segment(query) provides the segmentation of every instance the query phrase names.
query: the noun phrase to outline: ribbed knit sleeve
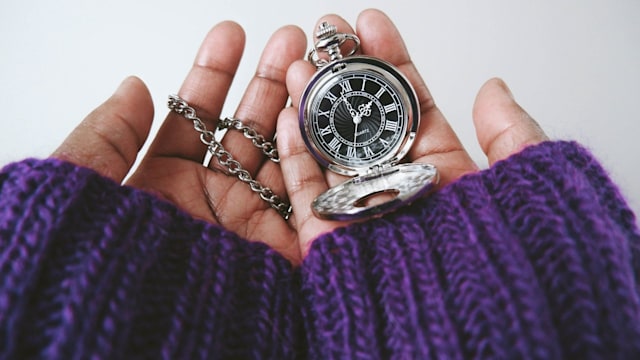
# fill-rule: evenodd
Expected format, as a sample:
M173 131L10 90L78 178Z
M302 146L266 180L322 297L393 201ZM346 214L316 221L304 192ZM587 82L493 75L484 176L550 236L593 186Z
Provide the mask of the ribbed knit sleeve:
M220 228L192 219L174 207L144 192L120 186L88 170L54 160L38 161L31 160L9 165L0 174L0 359L46 358L50 359L213 358L292 358L301 335L296 297L298 281L288 262L264 245L248 242Z
M170 204L140 190L121 186L89 170L55 160L28 160L9 165L0 172L0 358L113 359L157 358L175 359L280 359L301 358L324 359L414 359L511 358L640 359L640 310L637 279L640 274L640 237L634 216L604 170L585 149L572 142L549 142L528 148L480 173L469 175L394 214L345 227L317 238L301 267L294 270L287 261L264 244L249 242L218 226L196 220Z
M587 151L575 143L549 142L525 150L485 171L465 177L428 198L385 218L349 226L317 239L302 266L302 305L310 358L324 359L331 358L459 359L466 358L503 359L507 358L640 359L640 309L638 296L639 254L640 238L634 216L605 172Z

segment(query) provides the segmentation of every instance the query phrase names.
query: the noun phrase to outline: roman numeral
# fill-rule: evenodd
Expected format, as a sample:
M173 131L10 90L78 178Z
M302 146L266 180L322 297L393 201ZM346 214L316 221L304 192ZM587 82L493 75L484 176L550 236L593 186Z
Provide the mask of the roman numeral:
M388 121L386 121L385 126L385 130L393 132L396 132L398 129L398 122Z
M362 84L361 91L365 91L366 79L367 78L363 78L362 80Z
M350 82L347 80L340 83L340 86L342 89L341 93L348 93L352 91L352 87Z
M330 100L331 103L333 103L337 100L337 96L330 92L327 92L326 97L326 98Z
M381 87L375 95L375 97L379 99L384 93L385 91L385 89Z
M385 113L387 113L392 112L396 110L396 105L395 103L391 103L389 104L384 106Z
M338 150L340 146L340 140L339 142L338 138L335 137L329 142L328 146L335 151L337 151Z
M326 127L320 129L320 134L321 136L325 136L332 133L330 125Z
M324 116L328 118L330 114L330 110L326 110L328 111L320 111L318 114L318 116Z
M374 153L372 149L369 147L367 146L363 148L364 152L367 157L370 157L374 155Z
M388 147L390 144L390 142L383 138L380 138L379 141L385 146L383 147Z
M348 147L347 150L347 156L353 158L357 157L356 154L356 148L354 147Z

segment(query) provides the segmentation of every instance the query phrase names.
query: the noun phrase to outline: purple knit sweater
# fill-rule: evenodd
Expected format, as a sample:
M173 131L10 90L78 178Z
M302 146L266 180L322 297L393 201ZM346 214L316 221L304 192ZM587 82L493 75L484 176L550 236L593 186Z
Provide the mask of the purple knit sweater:
M7 166L0 174L0 358L124 359L135 358L318 358L386 358L409 359L513 358L640 359L640 308L638 285L640 270L640 238L634 216L604 171L585 149L574 143L550 142L529 148L483 172L467 176L426 199L386 217L342 228L317 239L301 268L294 270L286 260L264 244L247 242L225 229L196 220L173 206L142 191L120 186L89 170L55 160L28 160Z

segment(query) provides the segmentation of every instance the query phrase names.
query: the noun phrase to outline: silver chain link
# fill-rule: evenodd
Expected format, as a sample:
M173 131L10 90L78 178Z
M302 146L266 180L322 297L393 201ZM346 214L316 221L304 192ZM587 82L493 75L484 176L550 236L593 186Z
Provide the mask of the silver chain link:
M290 204L283 200L268 187L266 187L252 177L252 176L238 161L234 159L231 153L226 150L220 142L216 141L214 131L208 130L204 122L198 117L194 108L190 106L187 102L176 95L169 95L167 104L169 109L183 116L187 119L192 121L195 130L200 134L199 138L202 143L207 146L207 151L217 158L218 163L227 168L228 173L235 176L240 180L245 183L286 220L288 220L292 212L292 208ZM218 129L232 129L242 132L246 138L251 140L254 146L258 148L272 161L279 162L279 157L276 148L272 142L266 141L264 137L256 132L254 129L243 124L240 119L226 118L219 121Z
M253 145L262 151L264 155L268 157L272 161L278 163L280 161L277 149L273 143L265 140L263 136L259 134L252 128L243 124L241 120L233 118L226 118L220 120L218 124L218 129L233 129L242 132L246 138L252 141Z

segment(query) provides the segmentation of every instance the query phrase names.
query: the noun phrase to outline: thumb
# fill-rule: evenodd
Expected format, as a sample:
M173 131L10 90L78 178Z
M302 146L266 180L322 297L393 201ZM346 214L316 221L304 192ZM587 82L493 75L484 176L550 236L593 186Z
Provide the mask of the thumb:
M147 138L153 118L153 104L149 91L142 81L135 77L129 77L123 81L114 94L105 102L88 115L65 140L52 156L78 165L90 168L118 182L122 181L135 161L137 154Z
M477 138L481 147L488 158L490 165L520 151L526 146L533 145L548 139L540 127L514 99L507 85L501 79L495 78L485 83L477 95L473 110L473 117Z

